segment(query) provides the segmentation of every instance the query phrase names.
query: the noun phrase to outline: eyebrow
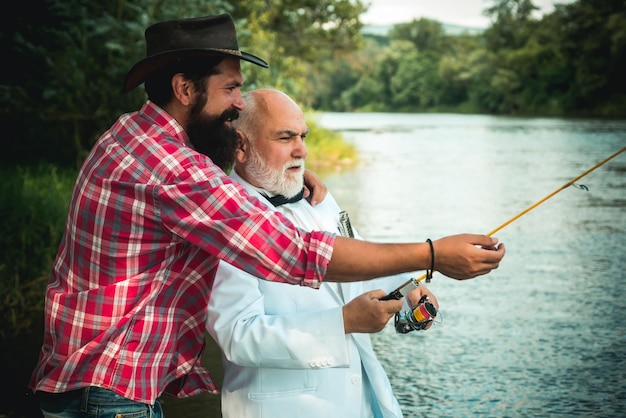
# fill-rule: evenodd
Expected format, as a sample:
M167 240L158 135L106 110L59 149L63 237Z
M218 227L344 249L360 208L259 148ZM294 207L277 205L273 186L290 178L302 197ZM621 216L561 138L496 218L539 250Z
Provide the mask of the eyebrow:
M308 135L309 131L309 129L301 133L290 129L284 129L277 132L276 131L276 135L281 135L286 134L290 136L297 136L301 135L303 136Z
M244 86L244 82L241 82L237 80L230 80L226 82L225 81L225 85L234 87L238 87L240 88Z

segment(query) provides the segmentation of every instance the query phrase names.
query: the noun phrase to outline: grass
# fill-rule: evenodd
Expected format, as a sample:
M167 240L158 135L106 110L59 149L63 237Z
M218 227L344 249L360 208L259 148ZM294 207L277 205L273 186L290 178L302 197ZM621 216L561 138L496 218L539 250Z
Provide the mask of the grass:
M306 140L308 155L306 163L307 167L323 175L325 172L341 170L354 166L358 161L358 154L356 148L353 144L346 142L340 133L321 127L317 122L315 118L315 114L307 114L307 123L310 132Z
M43 298L47 277L61 237L67 212L67 207L76 175L74 170L62 170L48 164L36 167L16 167L3 169L0 174L3 180L0 184L0 272L0 322L4 323L0 333L0 337L7 337L29 329L32 324L32 315L40 313L43 306Z

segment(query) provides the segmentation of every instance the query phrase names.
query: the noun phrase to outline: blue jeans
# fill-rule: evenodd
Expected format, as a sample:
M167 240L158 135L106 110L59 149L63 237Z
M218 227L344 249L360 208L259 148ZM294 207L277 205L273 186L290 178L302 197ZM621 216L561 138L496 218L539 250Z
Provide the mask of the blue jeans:
M44 418L163 418L163 413L158 399L155 404L151 405L130 400L105 389L93 386L69 392L56 394L39 392L35 394Z

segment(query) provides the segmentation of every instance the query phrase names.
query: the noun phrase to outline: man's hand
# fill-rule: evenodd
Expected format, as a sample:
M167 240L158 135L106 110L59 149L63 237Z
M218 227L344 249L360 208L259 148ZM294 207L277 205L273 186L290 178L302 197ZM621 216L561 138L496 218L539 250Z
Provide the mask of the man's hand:
M465 280L489 273L492 270L498 268L499 263L505 254L505 249L503 244L499 244L497 239L485 235L463 234L440 238L433 242L435 258L434 269L439 272L448 277L460 280Z
M406 296L407 302L410 307L415 307L423 296L426 295L429 297L429 301L439 312L439 306L437 298L435 296L427 287L420 283L420 284L417 288L413 290ZM429 322L422 330L427 330L432 326L433 322Z
M326 196L327 192L327 187L317 175L313 172L308 169L305 169L304 176L304 183L305 187L304 196L310 203L313 206L323 201Z
M391 317L402 308L402 300L395 300L383 301L379 300L387 294L379 289L362 294L346 304L343 308L344 329L346 334L351 333L373 333L381 331L388 322Z

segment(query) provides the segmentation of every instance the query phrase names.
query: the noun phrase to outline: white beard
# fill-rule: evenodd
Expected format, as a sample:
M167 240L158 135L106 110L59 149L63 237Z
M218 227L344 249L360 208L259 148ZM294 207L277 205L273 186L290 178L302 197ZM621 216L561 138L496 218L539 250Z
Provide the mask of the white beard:
M305 168L303 159L295 159L287 163L280 169L275 169L266 164L254 148L250 148L250 159L243 165L248 178L253 178L260 187L269 192L289 198L295 196L302 190L304 183L303 175ZM295 166L300 166L297 173L287 172L287 169Z

